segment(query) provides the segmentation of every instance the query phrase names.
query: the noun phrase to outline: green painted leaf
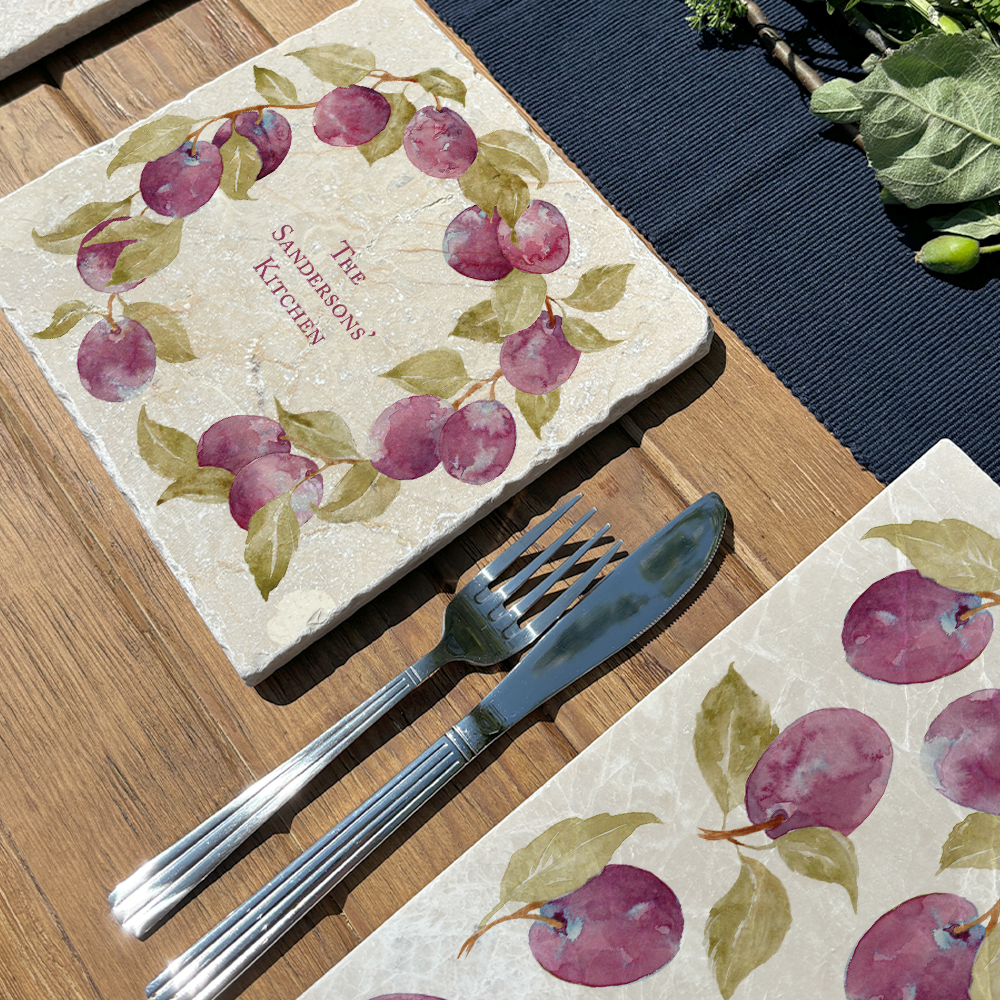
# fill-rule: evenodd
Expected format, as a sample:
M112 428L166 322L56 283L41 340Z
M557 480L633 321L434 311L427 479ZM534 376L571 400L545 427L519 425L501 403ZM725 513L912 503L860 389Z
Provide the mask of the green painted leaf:
M525 329L533 324L545 310L545 300L547 292L547 283L542 275L525 272L515 268L504 278L494 283L491 292L491 301L494 313L499 323L501 335L505 336Z
M931 227L936 230L965 236L981 241L986 240L1000 233L1000 198L989 198L964 206L960 211L949 216L937 216L928 220Z
M308 48L287 54L300 60L322 81L331 83L338 87L348 87L364 79L375 67L375 57L370 51L337 43L332 43L320 46Z
M415 75L416 82L427 92L442 98L454 100L464 105L466 96L466 85L458 78L438 68L432 68Z
M705 696L695 721L694 744L695 756L704 779L715 796L725 815L744 800L746 780L765 749L778 736L779 728L772 721L768 704L748 686L731 663L726 674Z
M34 334L33 337L40 339L55 339L63 336L71 330L81 321L88 316L98 316L97 312L85 302L78 300L73 300L57 307L54 312L52 322L43 330Z
M498 192L497 209L502 219L512 229L511 238L513 243L518 246L518 237L515 227L519 219L530 203L531 197L527 184L517 175L510 173L501 173L497 179Z
M968 995L968 1000L998 1000L1000 996L1000 933L996 929L987 935L980 945L972 969L971 984Z
M124 304L123 311L125 316L138 322L147 330L154 342L157 359L170 363L184 363L195 359L185 327L179 315L166 307L156 303L146 302Z
M255 88L267 104L281 106L291 103L298 103L297 92L293 82L284 76L272 70L254 65Z
M291 491L268 502L253 515L249 524L244 556L263 599L267 601L270 594L279 584L287 571L292 556L297 547L300 532L298 520L291 504Z
M157 501L158 506L172 499L181 498L204 503L228 503L230 490L235 477L230 471L220 468L205 466L183 475L168 486Z
M541 440L541 429L555 416L560 404L560 389L557 388L544 395L536 395L516 390L515 397L520 412L537 437Z
M369 462L359 462L352 466L337 485L327 503L320 507L313 505L315 516L328 523L348 523L372 521L385 512L400 490L400 482L376 472Z
M623 842L642 825L662 822L651 813L635 812L615 815L604 813L585 819L574 817L559 822L512 855L501 882L499 904L479 923L481 928L508 902L547 902L579 888L604 869Z
M461 355L452 349L438 348L415 355L381 375L391 380L405 389L417 394L433 395L446 399L458 392L472 381L466 370Z
M180 248L183 223L183 218L178 218L165 225L155 224L160 227L155 234L124 248L118 258L109 281L110 284L120 284L139 281L151 276L169 265L176 257Z
M917 520L909 524L891 524L875 527L866 532L861 538L883 538L903 552L920 574L933 580L943 586L963 592L982 593L1000 590L1000 541L978 527L960 520L946 519L939 522Z
M809 827L792 831L776 839L779 854L791 870L812 879L840 885L846 889L856 914L858 903L858 876L859 868L853 843L843 834L825 827Z
M219 187L231 200L251 200L248 192L257 179L262 166L262 161L255 145L249 140L234 130L228 140L222 145L220 152L223 164L223 171Z
M861 103L855 95L853 82L842 78L835 78L812 92L810 108L813 113L827 120L842 123L854 123L860 120L862 109Z
M943 846L938 874L949 868L1000 869L1000 817L980 812L974 812L966 817L951 830Z
M167 225L145 216L137 216L112 222L89 240L85 244L90 247L129 240L142 240L158 234Z
M916 39L878 62L869 75L854 85L853 94L861 103L860 129L869 161L879 181L909 207L972 202L1000 192L1000 66L995 45L970 33L958 35L939 33Z
M613 308L623 298L628 277L634 267L633 263L620 265L606 265L588 270L580 279L576 288L571 295L561 300L566 304L582 311L604 311Z
M47 234L39 234L37 230L32 229L32 236L35 243L41 250L59 254L76 255L79 249L82 236L107 219L129 214L131 204L131 197L120 201L89 203L76 210Z
M330 462L359 457L351 431L343 418L331 411L312 411L300 413L288 412L275 397L278 421L285 430L285 435L293 446L325 462Z
M449 335L482 343L502 343L503 335L491 301L487 300L477 304L464 312L459 318L455 327Z
M106 169L109 179L118 168L131 164L148 162L170 153L179 146L194 132L196 121L188 117L175 115L166 115L152 122L147 123L134 130L116 153Z
M616 345L622 342L621 340L607 340L592 324L578 317L568 316L563 319L562 328L565 339L576 349L587 353L600 351Z
M356 147L370 165L378 160L393 153L401 147L405 129L416 113L416 107L401 93L384 93L391 107L390 117L384 129L368 142Z
M741 856L741 870L733 887L712 908L705 928L705 941L709 959L723 1000L730 1000L737 987L752 971L765 963L778 951L791 924L791 913L787 893L779 879L771 873L759 861Z
M476 205L487 215L492 215L505 189L505 183L501 179L503 172L490 165L481 150L472 165L458 178L460 188L465 198Z
M166 478L173 480L179 479L198 470L197 444L190 436L179 430L156 422L148 417L145 404L140 411L137 424L137 439L139 454L153 471Z
M482 136L478 139L480 153L493 165L496 170L515 174L522 177L530 177L537 179L540 188L548 181L548 168L545 158L536 143L525 134L506 130L498 130Z

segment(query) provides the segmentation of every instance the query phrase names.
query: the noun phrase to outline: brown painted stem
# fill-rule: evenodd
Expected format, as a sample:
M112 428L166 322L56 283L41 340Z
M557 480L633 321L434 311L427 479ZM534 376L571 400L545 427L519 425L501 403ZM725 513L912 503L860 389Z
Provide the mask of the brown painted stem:
M493 921L467 939L460 949L457 958L463 957L463 953L468 956L478 939L495 926L512 920L525 919L542 922L560 930L566 926L564 921L553 918L548 918L532 911L539 910L547 901L537 901L528 904L513 913Z
M977 595L984 601L978 607L967 610L958 616L959 621L968 621L977 613L987 610L991 608L1000 606L1000 594L993 592L979 592Z
M452 404L454 410L458 411L464 402L480 389L487 385L491 385L491 399L495 398L494 390L496 382L502 375L502 370L498 369L490 378L481 380L476 382L460 397Z
M997 925L1000 915L1000 900L998 900L990 909L974 920L964 924L958 925L950 929L951 934L956 937L967 932L972 928L979 924L986 922L985 934L989 935Z
M119 331L119 327L113 318L112 307L116 294L112 294L109 298L106 314L106 319L111 329L111 331L116 333Z
M779 814L763 822L731 830L710 830L699 828L699 838L709 841L719 841L723 840L739 845L736 838L749 835L754 833L773 829L781 825L786 819L785 815Z

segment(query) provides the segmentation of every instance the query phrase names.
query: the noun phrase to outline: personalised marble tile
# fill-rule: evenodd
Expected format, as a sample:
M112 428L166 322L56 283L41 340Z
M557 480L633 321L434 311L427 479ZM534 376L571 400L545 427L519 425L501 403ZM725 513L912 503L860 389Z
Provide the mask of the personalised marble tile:
M143 0L41 0L35 3L25 3L18 0L1 0L0 5L0 80L5 78L88 33L97 29L140 4Z
M243 678L253 684L707 351L712 331L704 308L459 49L432 17L410 0L364 0L202 87L133 129L70 160L1 201L0 304Z
M1000 489L951 442L941 442L668 679L302 995L301 1000L369 1000L376 997L458 1000L584 999L659 1000L664 997L874 1000L987 999L997 995L1000 840L1000 655L991 608L1000 603Z

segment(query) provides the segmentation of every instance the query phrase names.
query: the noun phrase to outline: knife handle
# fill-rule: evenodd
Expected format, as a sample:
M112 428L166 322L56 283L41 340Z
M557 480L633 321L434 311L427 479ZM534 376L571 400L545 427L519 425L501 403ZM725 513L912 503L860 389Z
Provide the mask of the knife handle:
M475 709L441 738L208 933L146 987L149 1000L212 1000L326 895L364 859L505 729Z

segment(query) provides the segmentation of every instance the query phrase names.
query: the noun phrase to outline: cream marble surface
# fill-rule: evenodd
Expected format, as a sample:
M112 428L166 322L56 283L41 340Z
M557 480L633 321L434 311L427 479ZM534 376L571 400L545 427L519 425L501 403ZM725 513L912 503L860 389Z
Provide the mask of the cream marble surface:
M576 1000L595 995L620 1000L721 996L702 941L710 909L734 884L740 866L732 845L699 840L697 827L718 828L721 813L697 766L692 743L696 715L708 690L719 682L731 663L770 706L772 718L782 729L808 711L831 706L853 707L873 717L890 735L895 753L886 792L874 810L852 835L859 867L859 906L856 915L842 886L811 880L790 871L775 851L746 852L780 879L789 895L792 923L779 951L735 988L734 998L843 1000L845 967L858 940L879 916L911 897L927 893L954 893L971 899L981 914L997 900L1000 886L996 871L952 869L936 875L941 847L950 830L970 812L933 791L920 766L919 752L928 724L951 700L1000 682L1000 642L995 635L983 654L960 672L930 683L900 686L875 681L852 670L846 662L840 636L846 612L866 587L888 574L912 567L902 554L882 539L860 540L871 526L923 519L963 518L996 536L1000 533L1000 489L952 443L942 441L664 683L560 772L305 993L300 1000L362 1000L393 993L425 994L450 1000L520 1000L524 997ZM631 864L653 872L673 889L682 904L684 928L677 957L655 974L629 985L596 989L563 982L543 970L529 952L527 921L509 922L486 933L466 959L455 959L460 946L497 901L499 884L511 855L561 819L633 811L653 812L663 823L641 826L614 854L613 863ZM730 830L747 822L741 805L730 814ZM768 844L759 832L745 841Z
M130 401L106 404L83 391L75 364L86 322L59 340L33 340L63 301L82 299L102 309L107 298L83 285L71 257L48 254L34 247L30 231L49 232L81 204L124 197L138 188L141 164L121 168L109 181L104 170L126 133L85 152L0 202L6 226L0 239L0 304L243 678L255 683L645 396L705 354L712 334L706 311L584 181L542 142L551 178L538 196L556 202L568 219L572 240L568 263L548 279L551 295L568 296L583 271L605 264L635 264L624 299L609 312L582 314L621 346L584 356L563 391L561 408L537 441L517 410L513 388L501 379L496 396L515 413L519 444L504 475L483 486L466 485L438 470L408 483L377 523L323 524L316 517L305 525L290 570L265 604L243 559L245 536L223 506L178 500L155 505L168 481L153 473L136 451L136 421L143 405L152 419L197 438L212 422L237 412L275 416L274 396L290 411L332 410L344 418L365 455L368 429L382 409L408 394L379 374L421 351L439 347L458 349L471 376L486 377L497 368L497 347L446 336L464 310L489 296L489 284L462 277L444 263L440 249L444 228L468 203L456 181L430 178L413 167L401 150L371 166L354 149L327 147L312 134L312 110L287 111L293 134L291 151L279 170L255 184L249 201L230 201L220 193L185 220L180 256L124 298L165 304L183 317L197 361L158 365L151 386ZM288 53L334 41L369 48L380 66L402 76L436 66L461 79L469 89L463 114L478 136L500 128L528 134L528 124L497 88L477 72L425 13L407 0L363 0L252 61L291 78L304 104L330 90ZM282 260L274 234L284 232L324 274L371 335L354 341L286 260L280 274L326 335L313 345L278 305L253 269L270 256ZM161 111L200 119L257 103L252 65L248 62ZM353 287L329 259L347 240L367 280ZM419 108L432 100L412 83L406 92ZM324 476L328 496L340 473L335 467Z

